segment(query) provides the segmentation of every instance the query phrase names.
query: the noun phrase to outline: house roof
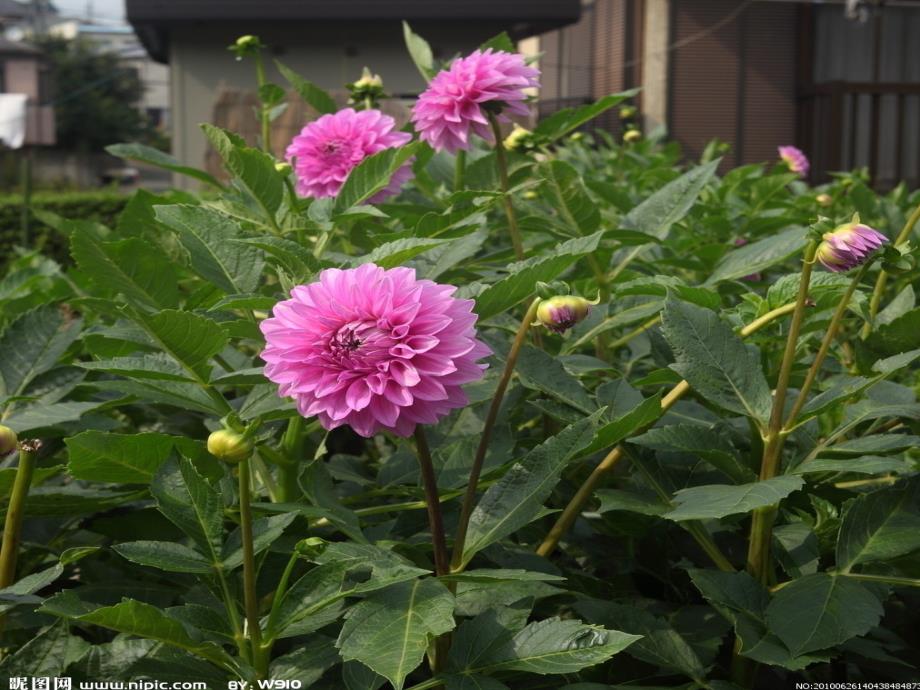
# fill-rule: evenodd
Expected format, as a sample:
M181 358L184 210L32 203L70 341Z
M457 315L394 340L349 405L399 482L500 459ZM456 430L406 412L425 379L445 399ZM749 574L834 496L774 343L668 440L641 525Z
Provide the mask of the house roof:
M18 55L41 56L40 50L28 44L7 39L0 34L0 54L5 55Z
M23 19L32 15L32 13L29 7L15 0L0 0L0 18L19 19Z
M419 21L487 21L501 25L515 38L530 36L575 22L580 16L580 0L335 0L261 0L257 3L250 0L125 0L127 17L152 57L163 62L168 62L169 27L189 21L227 22L256 21L261 23L302 21L354 21L357 17L364 21L396 20Z

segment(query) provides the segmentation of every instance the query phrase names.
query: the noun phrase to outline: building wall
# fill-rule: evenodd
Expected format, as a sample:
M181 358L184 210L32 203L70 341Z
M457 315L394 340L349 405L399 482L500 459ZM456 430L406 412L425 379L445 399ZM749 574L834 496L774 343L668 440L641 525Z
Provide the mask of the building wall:
M3 60L5 71L4 87L6 92L26 94L31 101L39 98L39 65L36 59L19 59L10 57Z
M732 151L724 158L726 167L776 158L776 146L796 141L796 6L791 3L760 2L749 5L739 12L737 0L671 0L671 46L669 61L669 131L683 145L687 157L697 157L711 139L717 138L732 144Z
M177 26L170 32L170 51L173 154L185 163L201 167L204 163L207 143L199 127L200 123L211 121L217 95L222 86L256 89L252 60L238 61L226 48L242 34L257 34L270 48L267 63L268 79L280 85L288 85L275 69L270 58L276 57L303 76L326 89L341 89L343 85L357 78L365 64L383 77L386 90L392 95L417 94L425 85L404 47L401 25L396 21L364 27L359 23L325 23L313 25L298 23L288 26L199 22ZM412 27L428 40L437 58L448 59L456 54L468 52L501 31L501 27L484 22L474 24L454 22L448 24L417 24ZM175 183L188 186L192 183L178 177Z

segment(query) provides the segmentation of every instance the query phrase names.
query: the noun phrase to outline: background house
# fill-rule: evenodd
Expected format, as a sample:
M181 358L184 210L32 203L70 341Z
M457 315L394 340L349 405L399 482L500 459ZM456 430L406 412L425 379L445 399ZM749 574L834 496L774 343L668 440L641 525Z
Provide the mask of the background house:
M889 187L903 179L913 186L920 186L920 40L920 1L906 0L860 3L762 0L588 0L577 24L539 36L544 76L539 109L545 113L625 88L641 86L640 103L648 128L662 125L694 157L715 136L733 145L725 167L775 158L778 144L796 143L810 155L814 180L824 179L828 171L868 166L877 187ZM597 124L614 131L618 125L613 113Z
M45 104L50 86L48 82L46 68L40 51L24 43L11 41L0 36L0 93L10 93L23 94L27 96L24 146L41 145L53 145L55 141L55 124L53 108Z
M239 35L256 34L269 46L269 58L275 57L323 88L334 90L357 78L365 64L383 76L387 92L399 96L417 95L424 83L405 51L400 20L408 20L431 44L437 59L468 51L503 30L518 39L548 31L577 20L580 11L579 0L319 0L158 0L126 0L127 17L153 58L171 65L172 136L173 154L184 162L200 166L204 162L207 145L198 123L212 121L219 94L229 87L251 91L256 88L252 64L237 61L227 48ZM285 84L269 61L269 79Z

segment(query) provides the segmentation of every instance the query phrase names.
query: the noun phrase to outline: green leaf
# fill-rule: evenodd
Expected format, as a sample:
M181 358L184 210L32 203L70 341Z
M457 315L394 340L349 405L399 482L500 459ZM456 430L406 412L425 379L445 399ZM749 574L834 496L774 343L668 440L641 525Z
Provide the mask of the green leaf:
M140 306L157 308L172 307L178 303L177 274L174 265L159 249L139 238L131 238L116 242L102 242L95 234L78 228L71 236L71 254L80 268L87 273L92 281L101 288L122 294L131 303Z
M600 212L588 194L579 172L569 164L562 161L554 160L542 166L544 184L551 195L550 204L557 212L563 225L575 236L582 236L596 231L600 223Z
M614 489L602 489L595 492L595 496L601 502L596 511L600 514L612 511L626 511L655 517L660 516L670 507L655 496L644 496L631 492Z
M588 446L578 453L578 457L588 455L601 450L611 448L627 437L655 422L663 413L661 406L661 397L660 393L644 400L629 411L598 429L593 440Z
M264 236L253 238L242 238L235 242L251 245L264 251L268 256L286 269L297 280L305 282L315 273L321 269L320 263L310 252L297 242L275 237Z
M222 185L213 177L204 171L179 164L178 160L166 153L145 145L133 143L122 143L107 146L105 151L116 157L146 163L196 179L217 188L222 190Z
M336 196L333 209L333 215L339 215L368 199L384 189L388 185L393 174L413 156L417 154L421 145L419 141L399 147L385 149L364 159L360 164L351 170L348 177Z
M867 346L872 350L889 356L920 348L920 308L915 308L900 315L888 323L883 324L870 334L866 341Z
M187 205L155 206L156 220L176 232L182 244L189 253L192 269L202 277L228 294L243 294L253 292L259 284L264 264L261 254L256 248L235 242L240 236L240 227L235 221L207 207Z
M883 613L883 608L876 595L857 581L844 577L837 577L824 573L816 573L792 581L778 591L766 609L766 620L770 630L779 637L794 655L798 655L834 647L853 637L865 634L877 625Z
M113 550L132 562L170 572L207 574L212 572L212 563L199 552L180 543L155 541L136 541L113 546Z
M488 489L475 508L471 516L463 556L463 564L467 563L480 550L514 532L527 524L541 512L543 503L550 494L565 466L593 437L596 423L602 413L598 411L586 418L569 426L531 451L519 462L514 464L502 478Z
M675 355L676 363L670 367L683 376L698 394L709 401L733 412L751 417L763 427L767 424L772 409L772 396L762 370L758 354L746 345L713 311L668 298L662 313L662 330Z
M661 188L630 211L620 222L620 228L634 230L660 240L664 239L668 236L673 225L683 219L693 206L702 190L713 176L721 160L715 160L690 170ZM619 257L619 265L624 266L641 254L649 245L642 245L628 250L623 257Z
M67 624L61 621L41 631L20 647L4 657L0 665L0 674L10 679L17 677L62 677L67 666L77 661L89 650L91 645L80 637L70 634Z
M535 581L559 581L567 579L561 576L546 573L529 571L517 569L500 569L478 568L442 576L438 579L445 582L481 582L485 583L492 582Z
M228 171L233 174L263 210L270 224L274 225L274 217L282 203L284 192L284 180L275 168L275 161L272 156L258 149L252 148L239 143L239 138L215 126L206 123L201 125L203 131L223 160Z
M253 537L253 550L257 555L266 549L281 536L284 531L296 517L295 512L267 517L259 518L253 521L252 529ZM223 548L223 569L228 572L242 565L243 561L243 552L241 532L237 530L230 534Z
M106 360L79 362L74 363L84 369L102 371L134 379L162 380L192 382L193 381L177 363L167 355L159 353L125 357L118 357Z
M723 281L737 279L766 269L783 262L792 256L801 252L806 243L806 232L804 228L796 226L752 243L736 248L725 256L716 266L705 284L710 285Z
M400 265L418 255L426 252L444 243L448 240L441 240L422 238L405 238L381 244L368 254L351 260L351 266L359 266L366 263L373 263L384 268L392 268Z
M372 594L349 611L337 642L343 660L357 660L388 679L397 690L401 690L405 679L421 662L430 639L454 628L453 597L444 585L433 579L421 579L394 585Z
M60 577L64 570L62 565L59 561L51 567L39 572L27 575L10 585L0 590L0 613L4 613L20 604L33 604L42 602L41 597L32 596L36 592L48 586Z
M52 368L80 333L80 320L66 321L57 306L45 306L24 314L6 328L0 341L0 400L8 396L19 396L36 377Z
M333 98L324 90L299 75L294 71L276 59L275 64L282 75L298 93L303 100L321 115L337 112L338 108Z
M520 352L516 368L517 373L525 386L545 393L588 414L594 412L598 407L579 381L567 372L559 360L541 349L525 346Z
M428 43L420 36L414 33L408 23L404 21L402 24L405 43L409 54L424 80L427 82L435 75L434 60L432 51Z
M553 142L573 131L583 124L593 119L607 110L636 95L639 90L630 90L620 93L610 94L601 98L594 103L574 108L565 108L542 120L534 130L534 134Z
M793 474L826 473L846 473L867 474L908 473L913 471L912 465L901 458L880 456L864 455L859 457L845 458L818 458L807 460L792 470Z
M230 657L216 644L209 642L199 642L191 637L182 623L169 617L165 613L151 605L130 599L123 599L118 605L95 608L78 600L72 592L68 591L46 600L40 611L48 614L103 627L120 632L155 640L177 647L230 668L235 666Z
M650 429L644 434L631 439L631 443L656 450L692 454L706 461L737 484L756 480L756 473L739 459L739 453L724 434L715 429L692 424L677 424Z
M837 542L836 555L837 568L843 572L850 572L854 566L863 563L889 560L920 549L920 482L913 481L904 485L891 487L863 495L848 503L844 513Z
M489 673L515 671L545 675L575 673L583 669L602 663L638 640L639 636L585 624L579 621L552 618L529 624L510 639L493 647L476 660L477 667L467 672Z
M554 279L581 257L597 250L603 231L588 236L570 240L560 245L556 249L524 261L513 263L508 266L508 276L490 286L477 296L475 310L482 321L512 307L533 295L536 283L540 281L548 282Z
M774 505L804 485L803 478L789 475L783 475L766 480L734 486L726 485L710 485L687 488L676 492L673 499L676 506L672 511L665 513L663 517L676 521L707 519L715 519L739 513L746 513L758 508Z
M160 512L194 541L213 563L220 563L223 534L223 500L221 494L198 473L190 461L184 460L178 462L171 460L162 465L151 483L150 490Z
M318 681L325 671L339 663L339 657L332 639L321 636L313 636L306 641L302 647L273 660L269 670L269 677L275 681L298 681L308 688Z
M208 362L209 358L220 351L227 345L228 337L216 322L206 317L186 311L170 310L161 310L155 314L149 315L137 313L133 315L135 320L159 346L199 380L207 380L209 371Z
M159 433L119 434L90 430L64 440L69 456L68 470L74 478L86 480L114 483L149 483L158 469L170 456L178 443L183 443L186 439Z
M891 374L913 363L916 359L920 358L920 349L916 349L903 352L877 361L872 365L873 370L882 374Z
M47 405L41 404L29 406L25 408L19 408L2 422L7 426L20 434L40 429L44 429L79 420L86 413L100 406L99 402L66 402Z

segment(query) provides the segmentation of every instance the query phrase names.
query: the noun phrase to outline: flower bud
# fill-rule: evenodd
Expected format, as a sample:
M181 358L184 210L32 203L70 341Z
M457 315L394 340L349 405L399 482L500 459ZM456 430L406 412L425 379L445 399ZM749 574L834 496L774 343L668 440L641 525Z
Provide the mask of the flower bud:
M329 542L319 537L311 537L300 540L295 547L297 554L309 559L315 558L322 554L328 546Z
M790 171L795 173L802 177L808 176L810 164L808 159L802 151L794 146L778 146L778 154L782 161L786 164Z
M820 193L822 194L817 195L815 200L820 206L824 207L828 207L833 203L833 199L830 195L825 193Z
M0 457L6 457L16 450L18 443L18 438L16 432L6 426L0 425Z
M537 309L536 316L538 321L552 331L559 334L563 333L584 319L589 313L591 302L581 297L573 295L564 295L550 298L541 302Z
M532 135L531 131L519 125L515 124L513 130L504 140L503 144L505 149L511 151L516 151L523 150L529 147L529 141Z
M584 132L574 132L569 136L569 140L573 142L578 142L584 139Z
M522 193L522 197L526 200L535 200L539 198L539 194L534 190L528 190Z
M368 68L364 66L362 76L351 86L355 89L383 89L383 82L381 77L376 74L372 74Z
M816 250L816 258L824 267L833 272L844 272L861 265L865 263L873 252L888 241L887 237L870 227L859 222L858 214L851 222L839 226L832 231L823 234L822 241Z
M227 49L236 54L237 60L241 60L245 56L255 55L264 47L258 37L253 35L242 35Z
M276 171L285 176L289 175L292 171L292 166L287 162L277 162L275 166Z
M619 118L622 120L626 120L631 119L635 117L637 113L637 107L630 105L625 105L620 108L619 113Z
M624 133L623 138L624 143L633 143L639 141L642 137L641 132L637 129L629 129Z
M211 433L207 441L207 448L210 454L221 460L230 464L236 464L248 458L252 454L253 445L251 441L238 432L227 429L223 429Z

